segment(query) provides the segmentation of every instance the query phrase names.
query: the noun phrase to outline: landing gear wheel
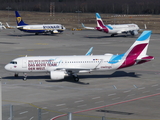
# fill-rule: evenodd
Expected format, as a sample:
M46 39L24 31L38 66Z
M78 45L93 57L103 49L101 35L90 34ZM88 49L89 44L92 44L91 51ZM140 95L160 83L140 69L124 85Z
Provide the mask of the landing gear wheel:
M18 73L16 73L15 72L14 77L18 77Z
M24 73L24 77L23 80L26 81L27 79L27 75L28 74Z
M79 77L76 75L75 77L73 74L74 81L79 82Z
M114 37L114 34L111 34L111 37Z
M77 82L79 82L79 78L77 77L76 77L73 79Z
M25 77L22 79L25 81L28 79Z

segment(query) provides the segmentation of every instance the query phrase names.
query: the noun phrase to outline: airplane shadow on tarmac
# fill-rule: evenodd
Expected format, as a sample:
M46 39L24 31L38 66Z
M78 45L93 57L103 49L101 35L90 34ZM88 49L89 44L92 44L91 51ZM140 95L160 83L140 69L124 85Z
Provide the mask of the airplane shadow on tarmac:
M27 36L25 37L30 36L57 36L59 34L41 34L37 35L28 33L29 34L8 34L8 36L17 37L24 37Z
M117 35L113 37L111 36L84 36L84 38L94 39L98 38L97 39L110 38L114 38L123 37L132 38L136 38L136 36L126 35Z
M115 71L115 72L109 75L104 74L98 75L79 75L79 77L80 81L78 82L74 81L73 77L71 76L65 77L64 79L60 80L51 80L49 75L37 76L29 76L29 75L28 73L27 80L31 80L35 79L39 80L37 79L45 79L46 82L56 82L54 83L59 82L69 82L78 84L87 85L90 83L81 82L81 79L94 78L109 78L124 77L133 77L138 78L142 75L138 74L135 74L135 72L128 72L128 73L124 71ZM17 80L21 79L22 81L23 77L23 76L16 77L12 76L9 76L1 78L4 79L16 80L19 79Z

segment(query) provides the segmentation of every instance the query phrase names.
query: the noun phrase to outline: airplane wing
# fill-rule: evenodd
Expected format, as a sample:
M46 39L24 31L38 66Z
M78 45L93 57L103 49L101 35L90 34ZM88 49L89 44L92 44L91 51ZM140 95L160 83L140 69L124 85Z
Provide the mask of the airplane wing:
M0 24L1 29L6 29L6 28L2 23L1 21Z
M9 29L14 29L18 27L16 26L10 26L6 21L6 27Z
M92 53L93 47L91 47L85 55L88 56L88 55L92 55Z
M145 23L144 25L144 29L139 29L139 31L143 31L147 29L147 27Z
M86 27L82 22L82 27L86 29L95 30L95 28L93 27Z
M71 72L72 73L77 73L90 72L92 71L92 69L88 69L80 68L64 68L66 69L62 68L58 68L54 70L60 70L68 72L67 73Z

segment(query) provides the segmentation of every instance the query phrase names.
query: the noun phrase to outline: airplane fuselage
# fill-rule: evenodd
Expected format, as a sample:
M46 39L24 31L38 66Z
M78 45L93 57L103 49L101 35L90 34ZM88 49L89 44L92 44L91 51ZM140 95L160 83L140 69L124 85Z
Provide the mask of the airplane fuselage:
M52 33L56 32L54 33L58 32L59 33L64 31L65 29L65 27L59 24L43 24L41 25L29 25L17 26L18 29L25 32L34 33L41 33L54 32Z
M109 25L111 24L106 25L104 24L99 14L97 12L96 14L97 25L96 29L99 31L103 31L103 32L111 34L111 36L113 36L117 34L123 33L127 34L130 33L132 35L137 35L139 30L139 29L138 25L134 24L123 24Z
M105 25L108 29L110 31L108 32L112 34L117 33L123 33L125 31L138 31L139 29L139 27L135 24L120 24L118 25Z
M106 55L102 55L84 56L46 56L40 57L42 56L32 57L23 57L15 59L11 62L5 66L5 70L6 68L7 70L19 73L20 72L47 72L56 70L61 69L74 69L76 72L76 68L79 72L87 72L101 70L111 70L118 69L124 62L124 58L123 60L124 55L115 55L110 54ZM79 70L82 68L84 70ZM133 65L135 63L132 63L132 64ZM136 61L132 61L134 62ZM124 64L123 65L124 67Z

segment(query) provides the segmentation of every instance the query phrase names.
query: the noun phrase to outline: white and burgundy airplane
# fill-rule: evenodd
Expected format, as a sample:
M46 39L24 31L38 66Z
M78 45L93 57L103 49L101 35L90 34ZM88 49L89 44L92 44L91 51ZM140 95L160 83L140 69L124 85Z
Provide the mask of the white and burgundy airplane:
M88 51L85 55L77 56L43 56L23 57L17 58L13 60L5 66L5 69L9 71L14 72L16 77L18 76L18 73L25 73L24 80L28 79L27 78L26 73L31 72L46 72L50 73L50 78L53 80L58 80L62 79L66 76L72 75L73 76L75 81L79 81L79 79L77 75L79 73L96 71L113 70L121 69L127 67L129 67L135 65L144 63L150 61L154 59L154 57L152 56L147 55L147 51L151 34L151 31L144 31L140 36L134 43L125 53L118 55L109 54L99 55L90 55L91 51L87 56Z
M83 23L82 22L82 26L86 29L89 29L94 30L103 31L103 32L111 34L112 38L114 35L121 34L127 34L129 33L134 36L139 34L138 33L138 31L141 29L137 26L139 25L133 24L124 24L110 25L112 24L104 25L104 24L99 14L100 13L96 13L97 27L85 27Z
M19 13L17 12L19 11L15 11L16 19L17 23L17 27L16 28L24 32L33 33L35 33L37 35L40 33L52 33L50 34L56 33L60 33L64 31L65 29L65 27L63 25L59 24L47 24L33 25L29 25L23 22L23 21Z
M0 23L0 30L6 29L6 28L2 23L1 21Z

